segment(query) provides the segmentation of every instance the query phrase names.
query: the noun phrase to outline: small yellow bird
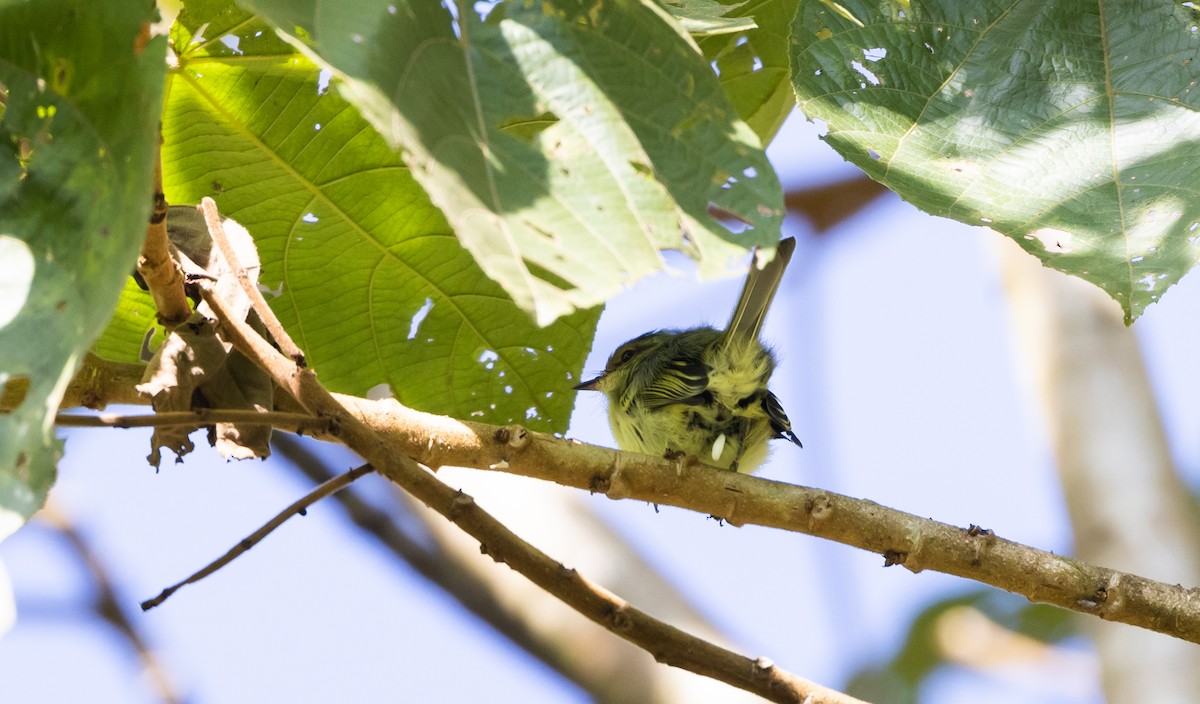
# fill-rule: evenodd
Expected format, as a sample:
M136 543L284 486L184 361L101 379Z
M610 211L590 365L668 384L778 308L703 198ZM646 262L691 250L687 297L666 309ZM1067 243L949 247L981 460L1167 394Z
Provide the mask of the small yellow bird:
M597 390L608 397L610 426L621 449L661 456L684 454L721 468L744 472L754 471L766 458L770 439L786 439L802 447L778 399L767 387L776 363L772 353L759 339L762 324L796 244L793 237L779 243L775 257L759 270L752 264L734 313L724 331L705 326L682 330L654 330L620 345L608 360L603 374L573 387L577 390Z

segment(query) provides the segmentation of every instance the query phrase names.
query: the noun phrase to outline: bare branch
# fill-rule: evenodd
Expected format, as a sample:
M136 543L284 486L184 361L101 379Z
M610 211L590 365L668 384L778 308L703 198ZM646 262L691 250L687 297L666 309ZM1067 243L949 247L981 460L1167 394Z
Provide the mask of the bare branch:
M256 423L269 424L274 427L298 433L334 433L333 420L300 413L276 412L263 412L233 409L197 409L193 411L166 412L142 415L103 414L87 415L61 413L56 415L55 424L62 427L124 428L179 426L202 426L217 423Z
M513 570L499 570L479 553L478 542L392 484L389 491L373 492L369 502L360 497L355 487L330 497L345 508L349 519L364 532L513 643L583 689L598 704L636 701L651 704L718 699L725 704L736 704L762 701L751 692L732 690L717 680L698 678L685 670L661 667L635 645L615 637ZM528 513L554 535L554 545L570 544L572 559L589 564L606 563L605 579L620 592L651 608L658 617L719 644L722 637L683 598L674 587L584 504L586 498L543 483L522 482L516 493L537 509ZM332 476L309 443L285 434L273 439L273 457L286 459L316 484ZM547 534L523 523L523 531L533 529L540 542ZM480 498L489 505L496 493ZM604 556L588 562L589 554ZM460 472L454 481L465 479Z
M304 515L307 508L319 500L344 488L360 477L375 470L369 465L363 465L327 480L281 511L269 521L237 544L223 555L185 579L164 589L159 595L140 604L144 612L159 605L184 586L197 582L214 573L253 547L286 521L294 515Z
M825 233L860 212L863 208L890 191L884 186L860 173L851 179L789 191L784 193L784 202L789 211L798 213L807 219L818 233Z
M1023 595L1035 602L1047 603L1112 621L1131 624L1193 642L1200 642L1200 590L1164 583L1075 560L999 538L989 530L960 528L831 492L715 470L700 465L684 466L649 456L621 452L525 430L459 420L415 411L392 400L373 401L334 393L336 400L397 448L430 468L448 465L504 471L603 494L613 499L628 498L688 509L719 517L736 525L757 524L816 536L884 555L889 564L902 564L913 572L930 569L970 579ZM98 363L93 357L72 384L70 398L146 403L121 387L139 380L138 366ZM276 408L299 411L296 401L277 394ZM0 410L21 394L6 390Z
M143 635L123 608L125 600L118 597L112 580L103 563L87 541L66 516L51 503L38 516L58 531L76 552L94 582L97 592L94 603L96 613L121 634L137 654L147 676L158 693L160 699L168 704L178 704L185 701L172 683L165 669Z
M518 646L563 676L575 682L594 694L599 686L612 681L610 676L598 681L589 681L583 670L591 659L573 657L554 643L548 643L538 637L534 625L507 609L492 585L482 583L481 577L461 563L456 557L412 537L401 527L397 514L407 519L409 515L397 500L392 510L383 510L360 498L354 490L337 492L332 498L339 503L356 526L379 542L383 547L454 598L466 609ZM326 481L332 476L319 459L298 440L285 435L273 440L274 456L285 457L302 473L314 482ZM402 492L393 492L397 496L404 496Z
M1029 374L1045 416L1043 425L1052 443L1078 556L1099 564L1116 564L1184 584L1200 583L1200 532L1193 494L1175 466L1135 332L1125 326L1120 306L1096 287L1041 265L1013 242L997 237L995 241L1010 299L1015 339L1025 358L1019 368ZM1104 684L1109 701L1195 701L1200 698L1200 655L1191 644L1158 638L1144 631L1107 628L1093 621L1087 625L1105 673Z
M168 204L162 191L161 134L155 147L154 170L154 204L145 238L137 264L137 271L144 281L156 305L158 322L169 330L181 324L191 315L191 309L185 294L182 272L171 252L166 223Z
M776 702L848 702L857 700L778 669L769 660L752 660L695 637L649 616L537 550L479 507L472 498L443 484L431 473L395 449L343 407L318 381L315 374L287 359L235 315L225 301L215 294L211 282L198 282L202 297L219 316L218 330L244 354L265 369L277 383L310 412L339 419L338 437L384 475L480 541L481 550L497 561L505 563L597 623L648 651L659 661L712 677Z
M973 579L1029 598L1112 621L1134 625L1200 643L1200 592L1097 566L1002 539L989 530L974 526L964 529L820 489L804 487L706 467L601 448L530 431L520 427L502 428L421 413L404 407L393 400L369 401L339 396L339 400L396 445L432 467L447 465L486 468L542 479L623 499L630 498L707 513L736 525L755 524L818 536L880 554L887 565L900 564L914 572L929 569Z
M199 207L204 216L210 235L220 250L227 264L264 324L271 337L284 353L303 367L305 365L303 353L290 337L269 306L258 287L256 281L248 275L235 250L229 241L215 202L210 197L204 197Z

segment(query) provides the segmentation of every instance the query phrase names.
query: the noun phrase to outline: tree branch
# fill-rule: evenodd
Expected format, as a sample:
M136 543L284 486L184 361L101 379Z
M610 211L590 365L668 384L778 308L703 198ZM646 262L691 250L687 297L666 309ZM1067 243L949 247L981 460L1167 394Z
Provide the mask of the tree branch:
M480 552L476 541L391 483L365 501L357 487L336 493L330 498L340 504L357 527L513 643L583 689L597 704L631 702L646 704L717 700L727 704L748 704L762 701L757 695L675 668L662 668L635 645L615 637L514 571L499 569ZM585 564L606 563L604 580L663 619L719 644L719 636L659 574L587 508L578 492L568 493L544 483L523 482L513 491L538 509L529 513L553 532L555 545L572 544L572 559ZM285 459L316 484L333 476L313 451L311 443L283 433L272 440L272 457ZM500 497L494 492L480 500L483 504ZM589 562L589 553L604 555ZM546 535L534 529L540 543Z
M305 366L304 354L286 332L278 318L274 315L258 287L256 281L250 277L226 234L220 214L214 201L208 197L204 197L198 207L203 215L210 234L242 289L249 299L253 308L257 311L271 338L286 356L297 362L300 366Z
M159 605L184 586L195 583L214 573L241 555L248 551L294 515L303 515L308 507L325 497L341 490L360 477L373 471L371 465L363 465L336 476L320 484L304 496L291 504L254 532L240 541L223 555L183 580L164 589L158 596L140 603L142 611L146 611Z
M62 427L125 428L180 426L203 426L218 423L260 423L297 433L333 433L333 419L317 417L301 413L277 412L264 412L236 409L198 409L193 411L163 412L155 414L137 415L108 414L88 415L61 413L56 415L54 424Z
M506 428L418 412L391 400L373 401L335 393L336 400L401 451L430 467L449 465L504 471L620 498L628 498L693 510L722 518L735 525L756 524L812 535L878 553L914 572L930 569L978 581L1046 603L1113 621L1135 625L1189 641L1200 642L1200 590L1170 585L1057 555L999 538L988 531L963 529L839 494L694 465L687 467L661 459L594 446L514 427ZM140 381L140 366L105 362L91 356L70 386L63 404L144 403L131 388ZM0 401L0 410L12 408L23 397L23 389L11 383ZM278 393L275 406L282 410L300 410L295 402Z
M973 579L1029 598L1105 619L1134 625L1200 643L1200 592L1101 567L1008 541L977 527L961 528L834 493L706 467L592 446L526 430L519 427L501 428L420 413L391 400L369 401L340 396L340 400L391 441L429 466L451 465L494 469L546 480L619 498L631 498L693 510L723 519L735 525L755 524L822 537L883 555L886 565L900 564L914 572L929 569Z
M997 237L995 243L1012 307L1014 338L1025 359L1021 369L1029 375L1044 414L1041 424L1051 441L1073 531L1075 553L1088 561L1119 565L1181 583L1200 583L1200 528L1192 492L1175 467L1135 332L1125 325L1119 305L1096 287L1041 265L1012 241ZM1086 624L1100 659L1108 702L1195 701L1200 698L1200 653L1189 643L1163 640L1143 631L1105 628L1096 622Z
M171 252L166 223L168 205L163 192L161 154L161 133L155 148L154 171L154 204L146 234L136 267L155 303L158 323L171 330L181 324L191 315L191 309L185 294L182 272Z
M850 702L854 699L776 668L769 660L752 660L689 635L638 610L537 550L475 504L472 498L448 486L384 440L341 405L318 381L315 374L283 356L245 324L215 292L212 282L200 281L197 285L205 301L218 314L218 331L248 358L253 360L309 412L339 420L338 437L387 477L478 540L485 554L512 567L592 620L651 653L659 661L712 677L776 702Z
M63 409L82 407L99 410L111 404L149 405L149 399L142 396L136 389L145 370L145 365L107 361L88 352L80 369L69 383L59 407ZM29 380L26 376L10 379L0 390L0 412L7 412L15 409L23 402L29 387Z
M186 699L178 693L166 670L144 636L125 611L122 604L127 603L124 598L119 598L107 569L84 537L65 515L50 504L38 515L64 537L81 561L94 582L97 591L93 603L96 613L119 632L137 654L145 673L161 700L167 704L179 704Z
M1200 590L1164 583L1075 560L999 538L988 531L964 529L831 492L715 470L701 465L685 466L649 456L621 452L525 430L459 420L415 411L391 399L374 401L334 393L338 402L400 450L430 468L448 465L504 471L603 494L614 499L629 498L707 513L736 525L757 524L812 535L884 555L888 564L901 564L914 572L929 569L967 578L1025 596L1030 599L1200 643ZM131 390L140 379L141 367L89 359L70 386L64 403L147 403ZM0 410L6 410L24 394L11 383L0 401ZM278 393L275 404L280 410L300 411L295 402Z

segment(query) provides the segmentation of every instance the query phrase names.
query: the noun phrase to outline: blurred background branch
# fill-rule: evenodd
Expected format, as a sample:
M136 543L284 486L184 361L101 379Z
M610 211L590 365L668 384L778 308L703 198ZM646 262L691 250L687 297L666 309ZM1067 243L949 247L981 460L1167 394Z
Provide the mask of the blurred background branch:
M1097 288L1042 266L1008 240L996 240L1012 304L1019 357L1035 389L1053 447L1075 538L1075 555L1093 565L1115 565L1158 580L1189 585L1200 585L1200 531L1194 499L1174 466L1134 330L1125 326L1119 305ZM1147 702L1183 704L1200 700L1200 651L1193 645L1140 631L1093 622L1085 624L1100 654L1108 704Z

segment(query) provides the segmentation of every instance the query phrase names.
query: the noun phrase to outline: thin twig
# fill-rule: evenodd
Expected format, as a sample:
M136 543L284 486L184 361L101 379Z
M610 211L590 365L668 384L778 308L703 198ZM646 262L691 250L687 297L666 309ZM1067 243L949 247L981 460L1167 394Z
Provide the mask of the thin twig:
M168 209L162 186L161 133L155 147L154 170L154 205L144 241L136 267L151 295L157 309L157 321L170 330L186 321L192 313L184 289L184 282L181 270L171 253L166 221Z
M255 282L251 279L226 235L220 214L214 201L208 197L204 197L199 207L204 216L210 235L220 250L227 264L236 277L242 289L248 297L253 308L259 315L271 337L283 352L287 356L301 366L305 366L304 355L288 334L269 306Z
M112 580L104 564L80 531L51 503L38 515L62 535L80 558L97 588L93 604L98 615L112 626L125 638L136 653L161 700L169 704L179 704L185 700L177 691L166 671L146 639L124 609L125 599L119 598Z
M182 581L166 588L157 596L140 603L143 612L156 607L185 585L197 582L217 571L250 549L294 515L304 515L307 508L317 501L344 488L357 479L373 471L371 465L367 464L350 470L323 483L281 511L269 521L241 541L223 555Z
M231 409L198 409L194 411L166 412L138 415L109 414L89 415L61 413L56 415L54 424L64 427L102 427L125 428L211 425L215 423L246 423L265 424L299 433L334 433L334 420L301 413L271 412Z
M848 702L857 700L774 667L770 661L750 659L693 636L646 614L545 555L478 506L471 497L446 485L407 456L401 454L349 412L323 387L313 372L288 360L237 316L209 282L197 282L201 295L218 317L218 333L263 369L310 412L339 419L339 438L373 465L380 473L447 518L480 542L482 551L520 573L585 616L650 653L661 662L708 676L776 702Z

